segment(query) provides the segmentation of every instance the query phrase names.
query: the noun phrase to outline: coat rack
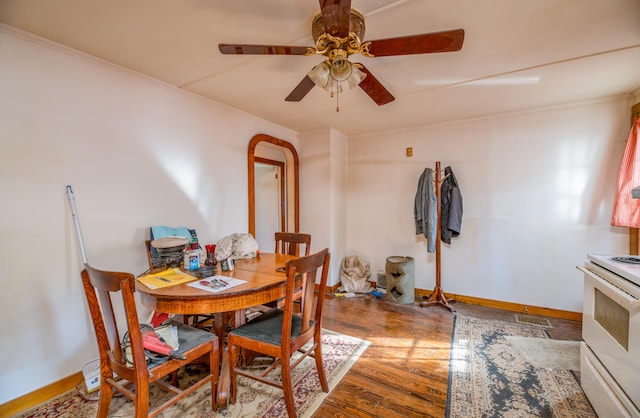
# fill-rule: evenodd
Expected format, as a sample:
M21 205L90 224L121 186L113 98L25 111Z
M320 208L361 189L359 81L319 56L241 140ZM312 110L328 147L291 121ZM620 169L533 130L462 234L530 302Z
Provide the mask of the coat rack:
M441 183L446 177L441 179L440 162L436 162L435 175L435 188L437 204L436 247L435 255L436 257L436 284L432 293L428 298L424 296L427 300L420 303L420 307L431 306L437 304L444 306L452 312L456 310L449 304L456 301L452 298L447 298L441 286L441 204Z

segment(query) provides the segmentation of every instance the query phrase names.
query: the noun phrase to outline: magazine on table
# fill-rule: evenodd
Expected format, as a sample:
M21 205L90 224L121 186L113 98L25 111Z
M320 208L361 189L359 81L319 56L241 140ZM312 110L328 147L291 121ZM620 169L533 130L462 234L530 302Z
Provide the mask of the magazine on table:
M234 278L218 275L213 276L198 280L188 284L188 286L215 293L217 293L242 284L246 283L246 281Z

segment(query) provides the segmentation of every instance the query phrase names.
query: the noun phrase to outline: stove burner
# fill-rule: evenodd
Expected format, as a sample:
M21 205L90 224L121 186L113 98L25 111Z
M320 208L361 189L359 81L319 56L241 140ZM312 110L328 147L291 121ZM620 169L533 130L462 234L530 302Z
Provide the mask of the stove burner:
M631 264L640 264L640 257L612 257L613 262L614 261Z

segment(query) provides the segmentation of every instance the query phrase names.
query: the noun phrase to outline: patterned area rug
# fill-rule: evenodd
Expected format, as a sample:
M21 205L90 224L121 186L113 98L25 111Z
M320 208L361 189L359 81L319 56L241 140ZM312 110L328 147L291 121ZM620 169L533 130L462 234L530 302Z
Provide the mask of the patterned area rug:
M214 413L211 408L211 395L210 386L205 386L159 415L160 418L181 417L218 418L222 417L237 418L259 417L264 418L287 417L285 402L280 390L240 376L238 380L237 401L235 405L229 405L228 409ZM322 339L324 364L330 391L334 388L368 346L369 342L323 329ZM305 358L294 370L293 381L297 412L300 417L310 417L328 395L321 390L313 358ZM74 389L37 407L16 416L21 418L82 417L96 417L98 402L87 400ZM133 405L129 400L121 396L113 397L109 417L133 417ZM188 384L200 374L206 372L206 367L192 366L188 372L180 371L180 384ZM163 393L156 385L152 385L151 392L152 405L161 400ZM253 366L257 368L261 367L258 360ZM277 376L277 369L270 376Z
M462 316L455 316L453 329L446 417L456 418L483 417L597 417L579 384L579 379L572 370L537 367L530 363L522 352L509 341L509 336L544 339L550 338L545 328L520 324L485 320Z

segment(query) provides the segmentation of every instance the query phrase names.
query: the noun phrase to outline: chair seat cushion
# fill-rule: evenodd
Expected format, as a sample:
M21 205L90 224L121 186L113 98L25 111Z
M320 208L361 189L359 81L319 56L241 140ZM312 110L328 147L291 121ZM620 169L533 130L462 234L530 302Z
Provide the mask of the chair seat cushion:
M196 328L179 322L172 319L168 319L162 324L176 326L178 330L178 341L179 345L178 352L183 353L193 348L202 344L208 340L217 339L216 335L207 331Z
M177 329L178 342L179 348L175 351L179 354L182 354L210 340L217 339L216 335L206 331L192 327L171 319L163 321L162 326L175 326ZM171 357L148 350L145 350L146 357L150 368L156 367L171 359ZM123 347L123 351L129 365L132 365L131 351L129 347Z
M282 333L282 325L284 313L282 309L275 308L231 331L230 334L249 338L275 345L281 345ZM291 332L293 338L301 333L301 325L302 321L299 316L293 314L292 321L292 325Z

